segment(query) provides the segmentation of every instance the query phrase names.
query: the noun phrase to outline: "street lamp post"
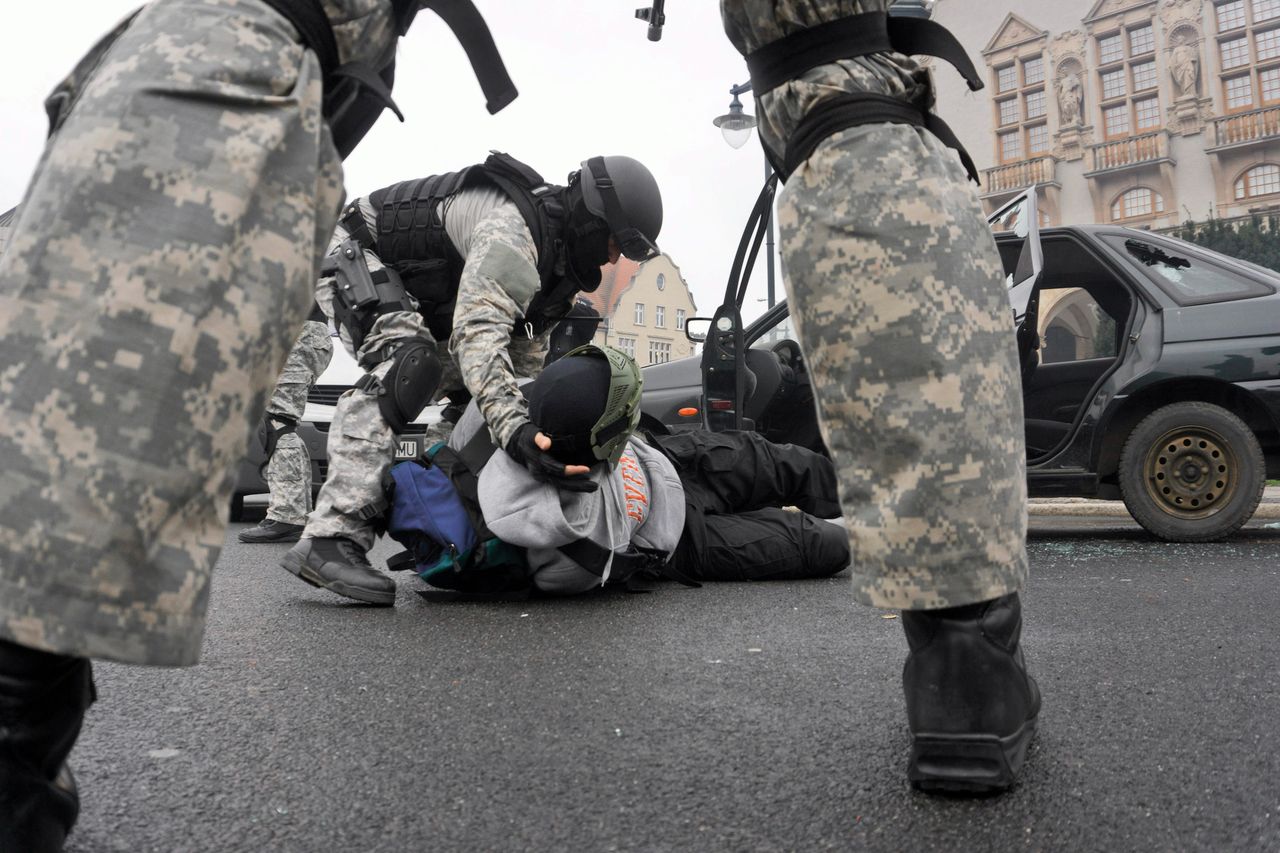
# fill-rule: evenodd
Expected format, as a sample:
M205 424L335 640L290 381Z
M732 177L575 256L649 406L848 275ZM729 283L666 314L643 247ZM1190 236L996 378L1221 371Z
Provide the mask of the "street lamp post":
M730 87L730 93L732 97L729 112L714 119L713 124L720 129L727 143L734 149L740 149L750 138L752 128L756 127L757 121L755 117L744 112L743 105L737 96L752 90L752 84L748 82ZM772 308L775 302L774 224L772 214L769 220L766 238L767 306ZM773 171L766 155L764 172L766 181L772 176Z

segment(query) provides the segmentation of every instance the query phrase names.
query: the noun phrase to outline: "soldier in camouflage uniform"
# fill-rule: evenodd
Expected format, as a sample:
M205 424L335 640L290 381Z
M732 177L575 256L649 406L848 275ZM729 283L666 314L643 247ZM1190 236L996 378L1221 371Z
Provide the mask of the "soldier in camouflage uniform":
M425 446L447 439L464 403L474 396L494 440L538 476L558 480L567 488L592 488L586 478L566 476L564 467L538 448L518 379L536 377L543 367L552 328L572 307L578 292L599 286L602 264L615 263L623 252L640 261L655 253L662 212L658 186L645 166L628 157L591 157L564 187L547 185L536 173L506 155L495 154L478 167L390 186L348 204L330 245L331 262L317 286L316 301L337 324L344 344L369 375L340 399L328 436L329 471L299 544L283 557L282 566L308 583L371 604L394 605L395 581L370 565L366 556L376 537L371 521L385 506L383 477L395 459L395 434L406 429L431 399L448 397L454 405L426 432ZM368 305L354 307L347 293L369 288ZM438 358L436 341L447 342L450 357Z
M66 761L93 693L88 657L155 665L191 665L198 659L213 566L223 540L234 470L307 311L324 243L334 226L343 197L340 152L351 137L326 125L321 100L331 79L320 56L385 70L406 19L396 0L324 0L309 7L331 39L320 47L263 0L154 0L98 44L50 98L51 137L20 208L0 265L0 451L7 467L0 497L0 850L59 850L79 810Z
M333 345L328 324L313 312L290 352L267 407L266 423L268 451L266 478L271 498L264 519L258 526L241 531L238 537L242 543L297 542L312 506L312 473L310 455L305 444L296 431L296 425L304 412L310 390L331 361Z
M869 606L901 609L910 651L903 678L913 743L908 775L913 784L927 790L990 791L1011 786L1034 729L1040 695L1021 658L1019 590L1027 577L1024 453L1019 373L1002 265L975 194L956 158L931 131L933 94L928 71L899 51L852 48L858 37L887 30L885 0L720 0L724 30L751 67L762 143L787 178L778 202L782 257L791 311L812 379L823 437L836 463L844 515L852 546L855 596ZM806 53L802 42L822 27L826 52ZM913 114L902 120L877 119L877 110Z

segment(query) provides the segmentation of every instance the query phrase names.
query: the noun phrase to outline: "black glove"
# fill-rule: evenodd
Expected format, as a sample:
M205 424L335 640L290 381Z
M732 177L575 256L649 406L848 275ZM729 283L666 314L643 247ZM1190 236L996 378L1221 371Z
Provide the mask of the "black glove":
M527 468L536 480L551 484L562 490L583 493L598 491L598 484L587 475L578 475L570 476L565 474L565 465L539 448L535 442L535 437L539 431L537 427L531 423L525 423L512 436L505 448L506 453L513 459Z

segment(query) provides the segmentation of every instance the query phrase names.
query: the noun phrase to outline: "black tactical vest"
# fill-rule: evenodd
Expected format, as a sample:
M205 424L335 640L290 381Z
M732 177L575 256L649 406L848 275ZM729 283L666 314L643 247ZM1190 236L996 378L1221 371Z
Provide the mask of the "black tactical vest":
M368 198L376 223L373 234L355 204L348 205L341 219L351 237L377 254L384 264L399 273L409 293L419 302L419 310L434 337L443 342L452 333L452 319L464 261L449 240L441 214L442 202L463 189L493 185L506 194L517 206L531 232L537 251L540 286L523 318L519 318L512 334L539 334L569 312L578 288L560 275L565 213L560 201L562 188L545 182L537 172L506 154L494 152L483 163L455 172L399 183L371 193Z

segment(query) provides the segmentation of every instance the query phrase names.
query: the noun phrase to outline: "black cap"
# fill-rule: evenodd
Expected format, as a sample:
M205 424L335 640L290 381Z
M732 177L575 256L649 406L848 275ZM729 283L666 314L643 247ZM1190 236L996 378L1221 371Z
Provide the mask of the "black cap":
M605 412L610 388L611 368L604 358L568 358L551 363L528 388L530 422L552 439L551 456L564 464L593 465L600 461L594 456L591 445L591 432Z

